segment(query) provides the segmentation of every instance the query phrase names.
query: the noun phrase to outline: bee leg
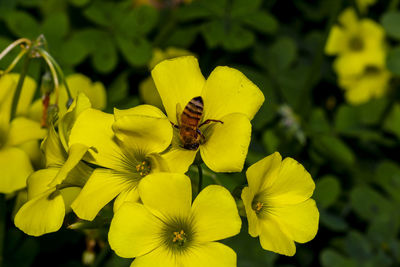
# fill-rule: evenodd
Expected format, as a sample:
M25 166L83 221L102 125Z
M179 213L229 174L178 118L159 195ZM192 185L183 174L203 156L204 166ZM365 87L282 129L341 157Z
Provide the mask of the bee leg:
M200 141L199 139L200 144L204 144L205 142L205 137L202 133L198 127L196 130L196 131L200 136Z
M208 119L207 120L200 124L199 127L201 127L203 125L208 124L212 122L218 122L222 124L223 124L223 121L220 120Z
M170 121L170 122L174 128L179 129L179 126Z

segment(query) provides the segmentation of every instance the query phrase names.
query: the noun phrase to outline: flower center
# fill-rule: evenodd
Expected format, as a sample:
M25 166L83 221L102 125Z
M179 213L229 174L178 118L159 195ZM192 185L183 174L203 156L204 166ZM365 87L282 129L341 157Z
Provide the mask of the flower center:
M151 172L151 166L149 161L145 160L140 163L141 164L136 165L136 169L140 176L143 177L147 175Z
M263 203L259 201L258 201L252 204L252 206L253 210L257 213L255 214L259 214L263 207L264 207L264 203Z
M364 47L364 43L362 39L358 36L355 36L350 39L348 44L350 49L353 51L361 51Z
M374 66L367 66L364 71L365 75L378 75L380 73L380 69L378 67Z
M181 232L173 232L174 236L172 242L180 246L183 246L187 239L186 235L184 231L184 230L179 231Z

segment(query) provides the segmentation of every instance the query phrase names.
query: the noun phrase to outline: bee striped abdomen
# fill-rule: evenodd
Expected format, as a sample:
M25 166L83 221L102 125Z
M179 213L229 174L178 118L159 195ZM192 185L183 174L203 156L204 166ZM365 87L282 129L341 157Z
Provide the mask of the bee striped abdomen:
M181 117L181 127L183 126L190 127L196 130L202 117L203 111L203 101L201 97L196 97L192 99L191 99L184 109L182 114Z

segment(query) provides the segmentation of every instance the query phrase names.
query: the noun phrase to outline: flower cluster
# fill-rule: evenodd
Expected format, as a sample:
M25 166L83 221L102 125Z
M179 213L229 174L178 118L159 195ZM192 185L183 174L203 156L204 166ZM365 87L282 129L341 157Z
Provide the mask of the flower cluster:
M347 101L353 104L357 104L365 102L372 98L376 98L385 94L388 88L388 84L391 76L386 67L385 59L386 55L385 32L381 25L368 18L358 19L354 9L348 8L342 12L338 19L339 25L332 26L325 48L326 55L337 55L333 66L335 71L338 75L339 84L345 91L345 97ZM362 7L366 7L364 1L358 1L363 3Z
M47 124L47 133L39 125L35 139L44 138L41 148L45 156L45 168L33 172L32 166L20 176L26 177L13 187L7 187L13 177L0 179L3 192L8 193L23 188L27 177L28 200L18 211L14 220L16 226L27 234L37 236L56 231L61 228L66 213L73 211L81 220L93 221L108 203L113 203L113 214L108 235L110 246L120 257L135 258L131 266L236 266L236 254L230 247L216 241L237 235L241 231L242 222L236 202L243 202L247 217L250 236L259 237L263 249L290 256L295 254L295 242L304 243L314 238L318 228L319 214L314 201L310 199L315 186L310 174L297 162L290 158L283 159L277 152L250 166L246 173L248 184L242 191L242 200L235 199L227 189L220 185L209 185L202 190L199 182L198 191L193 201L191 179L186 174L193 163L200 168L202 163L215 172L242 172L251 138L251 121L265 100L263 94L241 71L227 67L216 67L206 80L201 72L197 59L190 55L162 61L153 68L152 76L166 113L153 105L141 105L125 110L114 109L113 114L103 112L104 102L94 100L87 91L79 90L71 81L74 102ZM21 153L15 146L27 139L13 135L29 126L18 126L15 120L23 120L18 116L8 127L9 117L2 118L6 126L1 151L6 156ZM1 107L9 109L10 105Z

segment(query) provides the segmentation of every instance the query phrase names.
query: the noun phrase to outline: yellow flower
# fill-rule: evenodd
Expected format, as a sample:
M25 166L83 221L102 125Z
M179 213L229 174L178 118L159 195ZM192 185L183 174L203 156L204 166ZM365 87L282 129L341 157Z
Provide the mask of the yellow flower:
M137 190L137 186L143 177L150 176L154 173L162 171L169 171L167 164L159 154L167 148L171 142L172 136L172 131L170 123L164 114L154 106L142 105L128 110L115 110L114 115L91 109L84 111L78 118L71 132L69 145L77 144L83 144L89 147L94 147L95 151L89 151L89 156L84 157L88 161L102 167L95 170L77 198L72 205L74 212L81 218L87 220L93 220L99 211L114 198L118 196L114 203L114 211L125 201L137 201L139 197Z
M14 222L17 227L27 234L37 236L56 231L61 227L64 219L65 213L70 211L70 204L75 199L91 173L92 169L82 162L79 162L87 150L87 147L77 144L71 147L67 153L60 139L65 137L64 135L58 136L53 126L49 127L49 133L42 145L43 150L46 158L46 168L35 172L28 178L28 200L19 210L15 217ZM87 98L82 93L73 104L66 115L60 121L61 128L71 127L67 125L72 118L77 116L76 110L89 107Z
M249 225L249 234L254 237L259 236L261 245L264 249L290 256L294 256L296 249L294 242L303 243L307 242L313 239L317 233L319 217L319 213L314 200L310 199L314 190L315 185L309 173L305 170L301 164L291 158L287 158L282 161L281 155L277 152L261 160L249 167L246 174L249 185L242 190L242 198L244 203Z
M368 101L373 98L378 98L385 94L389 87L389 83L391 76L390 72L385 68L380 68L372 66L368 66L361 75L339 76L339 85L345 89L345 97L348 102L354 104L360 104Z
M347 8L339 17L340 26L337 25L333 26L329 35L325 48L325 52L330 55L338 55L334 62L334 68L338 75L355 75L360 74L364 71L365 67L371 65L379 67L383 67L385 63L385 55L386 53L384 40L385 36L384 29L377 23L369 19L358 19L353 8Z
M227 67L217 67L210 75L206 81L202 74L196 58L192 56L187 56L164 61L158 64L152 71L153 78L169 119L172 123L179 127L181 115L187 104L194 98L200 96L205 106L199 124L215 120L219 121L202 125L197 133L193 130L184 136L201 139L188 150L179 138L183 136L176 128L172 146L165 156L169 163L172 171L185 172L194 160L199 149L202 158L206 165L215 172L232 172L241 171L246 157L251 134L251 125L250 121L263 103L264 97L260 90L238 70ZM198 98L196 106L201 106ZM195 113L200 113L197 107ZM181 124L183 132L185 127Z
M42 138L46 135L46 129L41 129L40 124L19 115L10 122L11 106L19 75L11 74L7 74L0 77L0 167L2 173L0 180L0 193L10 193L25 187L27 178L33 171L33 169L28 155L20 146L33 140L38 140ZM29 105L33 96L36 84L31 78L27 77L26 78L17 107L17 115L26 114Z
M153 80L151 76L143 80L139 85L139 93L141 98L144 102L148 104L153 105L161 109L163 108L162 102ZM193 54L189 51L182 49L172 47L168 47L165 51L157 48L153 50L153 56L148 65L149 69L152 70L157 64L166 59L170 59L182 56L191 55Z
M143 204L128 202L124 203L114 216L109 231L109 242L112 249L121 257L130 258L136 257L131 266L139 267L144 266L155 266L176 267L187 266L200 267L204 266L215 267L236 267L236 254L232 249L216 241L230 237L239 233L241 226L241 222L234 199L226 189L217 185L208 186L200 193L191 205L192 200L191 183L189 178L182 174L159 173L150 177L146 177L139 185L139 192Z
M376 2L376 0L356 0L357 5L361 13L366 13L369 6L375 4Z
M80 93L84 93L89 99L93 108L103 110L106 106L106 91L104 85L100 82L92 82L89 78L82 74L76 73L77 74L72 74L66 77L66 81L70 90L71 94L73 98L77 97ZM63 84L59 89L59 101L58 105L59 109L59 113L58 116L61 117L65 114L67 110L66 105L69 99L65 88ZM30 118L40 121L42 117L43 108L41 99L39 99L34 102L30 108ZM50 102L54 103L56 94L52 93Z

